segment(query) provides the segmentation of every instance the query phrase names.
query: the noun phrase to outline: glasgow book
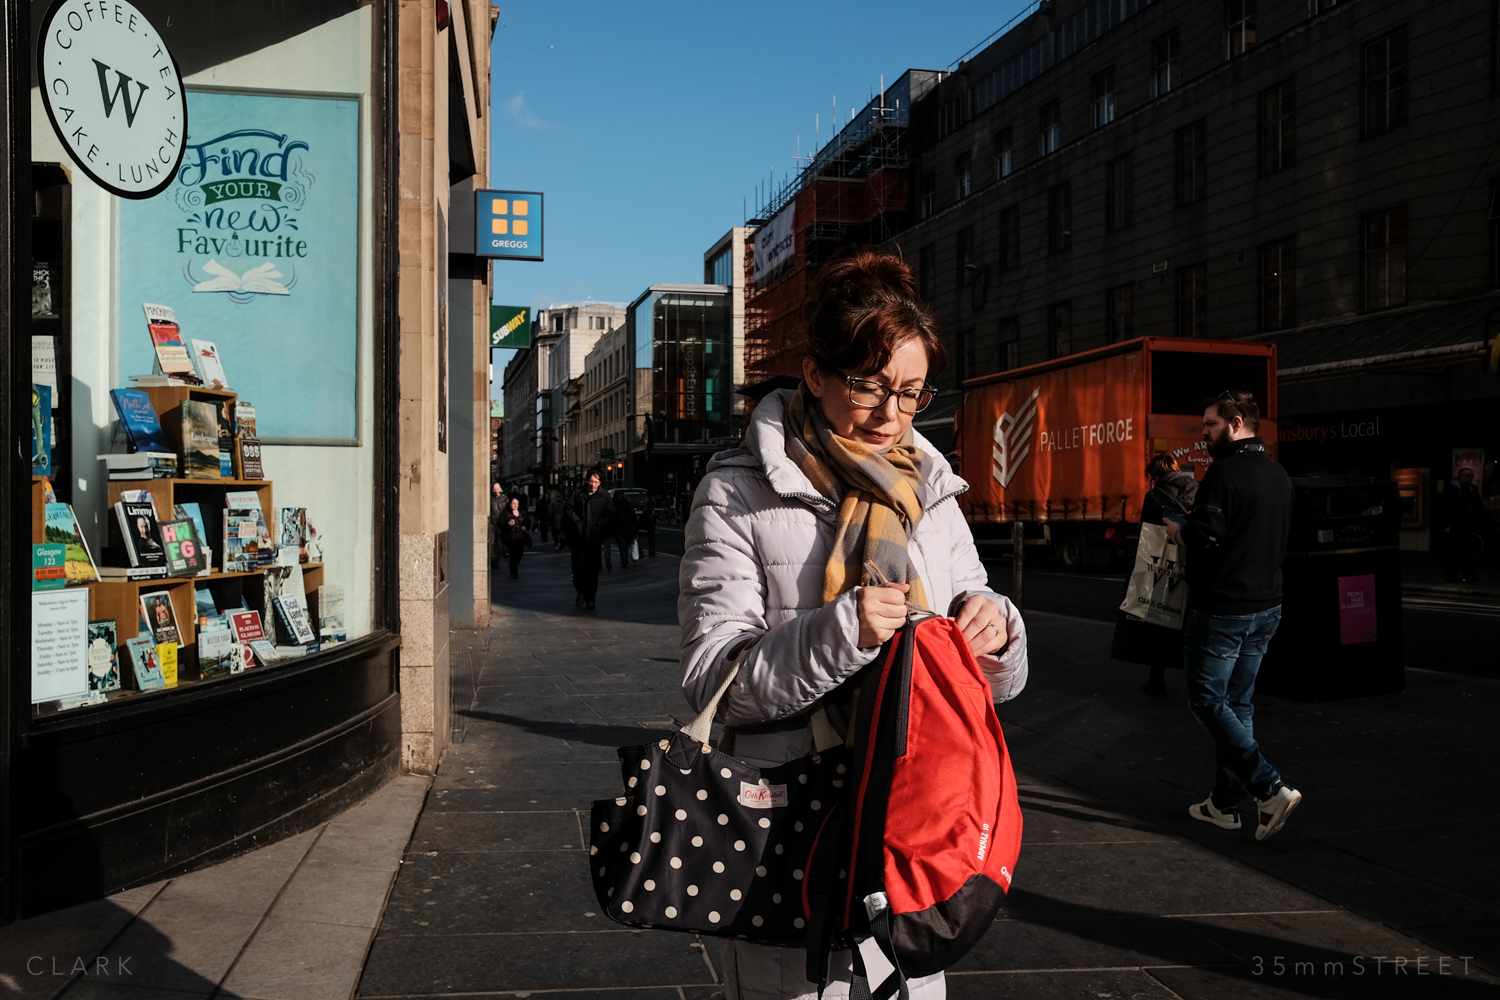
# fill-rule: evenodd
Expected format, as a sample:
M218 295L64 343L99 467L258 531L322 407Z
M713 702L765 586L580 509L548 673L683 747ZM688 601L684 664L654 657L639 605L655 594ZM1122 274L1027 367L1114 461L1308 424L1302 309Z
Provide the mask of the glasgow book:
M46 503L45 508L44 542L59 543L65 546L65 572L69 584L95 581L99 579L92 557L71 505L64 503Z
M67 583L65 559L66 546L59 543L42 543L33 545L33 590L47 590L64 588Z
M253 438L257 437L256 422L256 412L253 403L242 400L235 400L235 433L240 436Z
M199 382L191 355L183 341L174 310L167 306L142 303L156 360L156 365L162 375L174 377L192 383Z

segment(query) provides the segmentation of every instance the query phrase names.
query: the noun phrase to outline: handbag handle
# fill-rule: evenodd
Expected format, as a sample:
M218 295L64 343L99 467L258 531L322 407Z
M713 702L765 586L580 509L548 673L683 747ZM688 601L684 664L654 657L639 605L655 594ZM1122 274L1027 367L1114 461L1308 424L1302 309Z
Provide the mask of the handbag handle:
M709 702L694 720L680 730L683 735L708 747L712 724L720 702L737 676L740 668L739 658L748 649L748 645L730 658L729 665ZM822 753L844 742L829 720L820 698L809 715L809 725L812 733L814 753Z

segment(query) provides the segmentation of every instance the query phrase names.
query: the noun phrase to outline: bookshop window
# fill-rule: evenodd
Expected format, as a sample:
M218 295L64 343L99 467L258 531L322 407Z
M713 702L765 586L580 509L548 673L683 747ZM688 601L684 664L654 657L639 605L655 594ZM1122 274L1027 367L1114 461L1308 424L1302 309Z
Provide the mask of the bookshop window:
M373 631L375 467L372 274L372 7L349 0L315 0L271 7L133 0L138 18L100 19L97 4L70 3L32 6L41 78L32 79L31 159L34 182L32 348L33 713L72 711L299 663ZM126 119L168 138L156 154L131 161ZM91 113L101 142L83 148L52 124ZM85 68L45 57L48 38L91 56ZM152 47L170 53L161 67L148 64Z

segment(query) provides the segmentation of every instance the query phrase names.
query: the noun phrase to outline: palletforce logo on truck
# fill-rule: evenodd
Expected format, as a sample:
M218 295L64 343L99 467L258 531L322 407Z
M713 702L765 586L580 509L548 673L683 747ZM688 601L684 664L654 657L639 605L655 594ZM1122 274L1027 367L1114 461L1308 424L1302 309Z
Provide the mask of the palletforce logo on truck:
M1016 416L1004 411L994 425L992 457L993 461L992 476L1003 488L1007 487L1030 451L1032 433L1040 391L1037 387L1031 394Z

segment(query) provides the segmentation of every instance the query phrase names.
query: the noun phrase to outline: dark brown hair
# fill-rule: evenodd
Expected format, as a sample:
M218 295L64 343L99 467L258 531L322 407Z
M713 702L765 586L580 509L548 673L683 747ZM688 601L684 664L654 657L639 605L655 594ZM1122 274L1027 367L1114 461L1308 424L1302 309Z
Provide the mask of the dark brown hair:
M1220 417L1226 421L1231 421L1237 416L1241 417L1245 426L1253 432L1258 431L1260 416L1260 411L1253 393L1243 390L1226 390L1215 397L1205 400L1202 405L1205 410L1213 406Z
M1162 478L1171 472L1178 471L1180 467L1178 460L1172 455L1165 453L1159 453L1152 457L1146 466L1145 473L1150 479L1155 480Z
M856 248L840 254L822 268L803 305L808 354L821 368L851 374L867 374L884 368L897 348L909 340L918 340L926 350L929 366L929 379L942 368L946 357L935 316L920 298L913 269L899 256L874 250Z

